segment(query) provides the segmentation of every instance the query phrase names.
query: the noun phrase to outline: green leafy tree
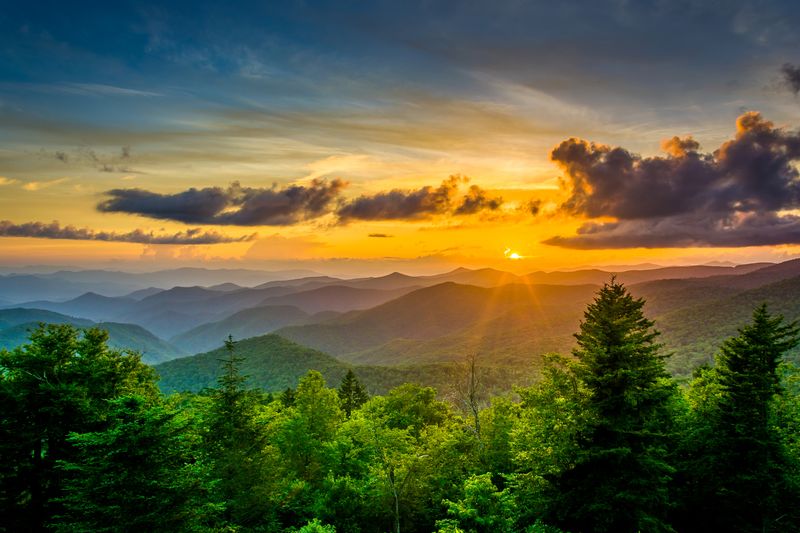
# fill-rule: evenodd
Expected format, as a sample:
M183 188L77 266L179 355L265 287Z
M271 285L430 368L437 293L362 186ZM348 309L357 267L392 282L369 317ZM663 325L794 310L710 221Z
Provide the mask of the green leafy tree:
M440 533L463 531L465 533L512 533L518 530L515 526L516 508L514 500L507 491L498 491L496 486L492 482L490 473L472 476L465 480L463 488L463 498L457 501L444 501L448 508L447 513L453 518L437 521Z
M179 412L158 404L150 406L144 398L137 396L126 396L111 401L107 428L102 431L70 434L68 441L76 450L73 459L59 463L61 470L67 474L62 502L65 508L55 525L56 531L155 531L198 530L211 521L217 507L208 503L205 466L196 460L195 440L191 437L187 422Z
M352 370L348 369L347 373L343 378L338 391L341 406L346 418L350 418L353 411L361 407L370 398L366 390L357 378Z
M765 304L755 309L751 323L739 330L739 335L725 341L719 351L714 369L700 373L693 384L693 396L705 400L698 408L688 433L687 458L683 466L686 493L685 512L681 525L686 530L784 531L800 527L796 510L800 497L792 472L791 450L787 448L775 410L783 396L779 368L783 355L800 343L800 329L796 323L784 323L783 317L770 315Z
M547 521L565 529L580 531L659 531L671 529L664 521L668 503L668 482L673 470L666 460L666 433L670 428L670 408L675 389L666 374L661 346L656 342L658 333L643 313L644 300L633 298L622 284L613 280L603 286L584 314L584 318L576 335L577 347L573 352L576 361L570 368L588 396L584 406L590 416L587 425L581 428L576 450L568 465L550 478L555 491L550 500Z
M58 501L62 494L64 474L56 468L58 461L71 459L77 451L68 438L70 433L100 430L104 428L110 405L109 401L124 395L137 394L151 399L157 397L154 371L141 362L139 354L108 349L108 332L98 329L79 330L69 325L43 325L30 334L30 342L11 351L0 350L0 486L0 513L6 526L15 531L40 531L62 510Z

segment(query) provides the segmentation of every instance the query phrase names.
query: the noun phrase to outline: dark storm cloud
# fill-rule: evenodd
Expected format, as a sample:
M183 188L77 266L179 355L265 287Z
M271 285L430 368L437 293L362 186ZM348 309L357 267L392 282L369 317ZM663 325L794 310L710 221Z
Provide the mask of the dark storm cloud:
M249 241L254 239L256 235L250 235L239 237L231 237L212 231L202 231L198 228L191 229L173 234L157 234L138 229L125 233L98 231L87 228L79 228L72 226L62 226L57 222L48 223L34 222L15 224L8 220L0 221L0 236L7 237L26 237L51 239L84 240L149 244L194 245L203 245Z
M784 84L796 95L800 92L800 66L795 66L789 63L785 63L781 68L781 73L783 77Z
M416 190L406 190L396 189L371 195L363 195L342 206L337 213L342 221L357 220L416 220L445 214L461 215L474 214L482 211L498 209L502 204L502 198L496 197L492 198L480 187L472 185L466 194L459 198L459 186L468 182L468 178L461 176L451 176L437 187L426 186Z
M114 189L104 193L110 197L97 205L98 210L105 212L118 212L188 223L249 226L262 225L288 225L322 216L330 212L347 183L336 178L332 181L314 180L308 185L293 185L281 188L276 185L270 188L257 188L243 187L235 182L227 188L211 187L200 189L193 188L174 194L161 194L139 189Z
M673 137L662 145L669 156L644 158L619 147L614 148L573 138L563 142L553 150L551 157L565 172L565 185L570 191L570 197L561 206L562 211L591 218L614 217L617 222L603 224L589 223L580 228L576 236L551 238L546 243L567 247L586 248L696 246L744 246L800 242L800 230L797 217L778 213L800 207L800 180L795 164L800 158L800 134L778 128L753 111L738 117L736 136L712 153L701 153L694 139Z

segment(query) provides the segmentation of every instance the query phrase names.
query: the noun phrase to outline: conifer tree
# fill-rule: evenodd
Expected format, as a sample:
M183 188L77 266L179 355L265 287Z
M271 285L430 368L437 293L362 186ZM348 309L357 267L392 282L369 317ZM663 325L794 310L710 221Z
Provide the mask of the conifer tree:
M225 342L227 357L221 359L222 373L218 379L218 387L212 395L208 432L206 436L206 449L210 456L216 492L215 497L226 505L224 519L229 523L247 527L266 519L270 510L265 502L267 463L263 453L264 437L254 422L257 400L255 391L247 391L244 386L248 377L241 374L239 368L244 359L235 355L235 343L230 335Z
M782 392L778 369L784 354L799 344L800 329L796 323L784 323L782 316L771 316L765 304L755 309L751 324L739 329L739 335L724 342L716 358L716 367L706 375L706 383L696 383L696 387L705 387L710 393L700 416L696 417L689 449L689 458L684 467L687 479L686 530L784 531L797 529L797 508L800 496L789 478L789 462L781 441L773 410L774 402Z
M674 388L667 379L661 347L656 341L658 333L643 313L644 300L633 297L623 285L613 280L604 285L586 311L576 337L578 347L572 352L577 360L571 370L588 391L585 408L588 413L588 421L582 430L572 464L551 479L556 495L550 499L549 520L563 528L576 531L659 531L671 529L664 522L667 497L667 484L672 470L665 460L665 432L668 423L669 404Z
M368 393L351 369L349 369L343 378L338 390L338 394L341 404L342 409L348 419L353 411L357 409L369 399Z

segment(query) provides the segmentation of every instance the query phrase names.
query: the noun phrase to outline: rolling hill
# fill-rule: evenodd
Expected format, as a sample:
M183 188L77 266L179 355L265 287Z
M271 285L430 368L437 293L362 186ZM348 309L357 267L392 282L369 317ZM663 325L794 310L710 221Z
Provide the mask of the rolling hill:
M296 386L300 378L310 370L320 371L330 386L337 386L348 369L352 369L371 394L383 394L393 387L409 382L435 387L445 395L452 384L455 367L451 364L386 367L380 366L351 366L322 352L305 347L273 334L236 342L235 355L244 359L239 370L247 377L247 385L273 392ZM222 348L216 350L159 364L155 368L161 378L159 384L162 391L166 393L186 391L196 391L215 386L221 371L221 361L228 356L226 350ZM533 378L533 373L506 367L481 367L481 378L490 390L508 390L512 384L528 384Z
M109 332L109 345L115 348L136 350L142 354L142 360L149 364L154 364L185 355L184 352L138 325L107 322L96 323L86 319L77 318L48 311L32 309L6 309L0 311L0 348L10 349L28 342L30 331L37 328L40 323L69 324L79 327L99 327Z
M513 323L517 325L522 321L535 327L561 332L565 327L574 327L582 309L598 288L593 286L506 285L494 288L484 288L448 282L415 291L374 308L359 312L349 313L323 323L282 328L277 333L301 344L321 350L347 361L388 364L453 360L463 357L464 353L454 349L446 353L439 350L432 356L411 358L410 343L422 346L419 342L455 335L466 337L482 332L491 332L490 324L501 325L512 316L521 317ZM508 343L514 342L508 328L496 328L509 339ZM392 350L382 351L381 347L391 342ZM419 347L415 353L420 354L423 350Z
M310 318L309 314L293 306L275 306L269 305L242 310L221 321L204 324L170 339L171 343L189 353L205 352L221 346L228 335L232 335L234 339L243 339L262 335L288 325L305 323Z
M344 286L332 285L315 289L267 298L260 303L264 305L287 305L296 307L310 314L326 311L344 312L374 307L408 293L417 287L402 287L398 289L377 289L355 288Z

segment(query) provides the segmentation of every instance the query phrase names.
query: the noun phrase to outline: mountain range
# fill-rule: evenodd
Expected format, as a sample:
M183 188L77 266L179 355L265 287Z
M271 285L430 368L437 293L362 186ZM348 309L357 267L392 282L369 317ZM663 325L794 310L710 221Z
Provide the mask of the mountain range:
M334 377L348 368L357 368L376 385L415 375L417 380L444 380L445 371L471 355L503 377L535 374L547 352L569 353L584 310L601 284L615 276L629 287L633 294L646 299L645 312L655 321L666 349L674 353L667 363L674 375L689 375L696 366L711 361L720 342L748 320L753 308L763 301L792 320L800 317L800 259L776 264L758 263L737 266L715 265L634 269L615 273L597 269L519 275L494 269L458 269L434 276L411 276L395 272L381 277L343 279L303 272L287 279L267 279L248 287L245 283L275 277L277 273L261 273L261 278L250 271L204 271L196 269L185 272L186 278L201 277L208 285L160 287L152 285L121 294L101 294L92 290L63 301L54 296L6 305L0 312L0 345L8 347L24 342L28 330L38 322L61 322L83 327L98 325L109 329L111 344L142 350L148 363L177 359L158 366L169 388L192 382L194 388L213 385L214 375L209 370L218 356L216 351L230 334L251 357L272 368L273 382L264 377L256 381L272 388L289 384L312 365L323 365ZM100 273L69 273L67 283L94 283L135 279L142 274ZM293 371L287 374L287 362L276 363L260 352L280 346L284 354L294 354ZM178 271L167 271L139 279L142 284L171 279ZM238 273L234 281L224 279L231 272ZM50 283L39 288L47 296Z

